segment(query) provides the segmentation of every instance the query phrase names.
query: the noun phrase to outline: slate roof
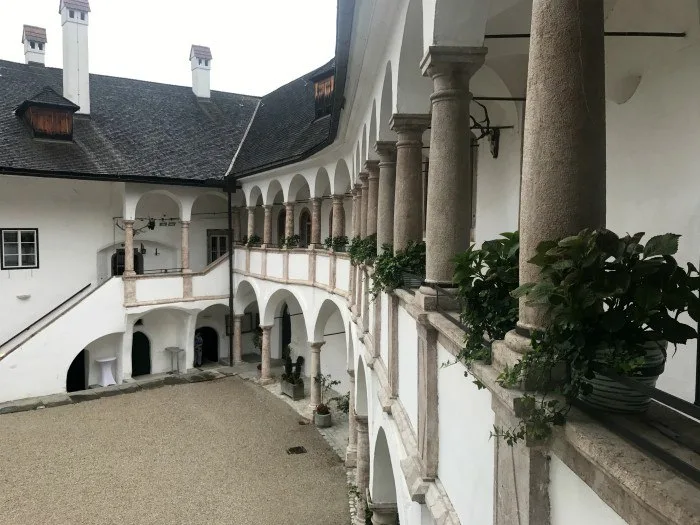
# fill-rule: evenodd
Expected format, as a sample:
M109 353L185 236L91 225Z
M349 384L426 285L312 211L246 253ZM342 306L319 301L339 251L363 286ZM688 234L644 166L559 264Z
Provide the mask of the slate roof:
M60 108L69 110L73 112L79 110L79 107L71 101L58 94L52 88L47 86L40 92L26 100L15 109L15 114L19 116L30 106L39 106Z
M23 27L22 44L26 40L42 43L47 43L47 36L46 29L34 26L24 25Z
M190 58L194 57L197 58L207 59L211 60L213 58L209 47L197 45L192 45L191 49Z
M88 0L62 0L63 5L69 9L73 9L81 11L89 12L91 11ZM59 8L60 11L60 5Z
M44 87L49 87L57 95L62 93L62 69L41 67L0 60L0 172L40 176L157 182L176 181L180 184L214 185L220 186L243 137L259 99L251 96L211 91L211 101L198 101L190 87L169 85L100 75L90 74L91 102L91 116L74 115L73 142L64 143L33 139L30 129L13 111L24 102L39 93L41 97L53 97Z

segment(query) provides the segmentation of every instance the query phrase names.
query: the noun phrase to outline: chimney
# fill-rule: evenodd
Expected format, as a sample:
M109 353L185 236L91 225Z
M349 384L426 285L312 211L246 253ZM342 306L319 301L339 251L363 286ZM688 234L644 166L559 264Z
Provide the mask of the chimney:
M77 113L82 114L90 114L89 64L88 57L88 27L90 7L88 0L60 0L59 12L61 16L61 22L63 30L63 96L80 107Z
M193 45L191 49L190 56L192 75L192 89L197 98L210 99L210 75L212 55L209 47L203 46Z
M28 25L24 25L23 28L22 43L24 44L25 62L27 64L45 65L45 51L47 40L46 29Z

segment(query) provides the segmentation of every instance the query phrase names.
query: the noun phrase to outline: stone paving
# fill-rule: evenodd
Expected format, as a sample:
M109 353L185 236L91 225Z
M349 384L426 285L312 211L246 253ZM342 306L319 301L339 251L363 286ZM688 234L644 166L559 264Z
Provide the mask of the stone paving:
M169 385L181 385L211 381L235 376L252 383L257 383L258 374L257 363L243 363L232 367L211 365L182 374L157 374L134 379L120 385L96 388L84 391L22 400L0 404L0 414L40 410L58 407L129 393L148 391ZM333 427L316 430L333 450L340 460L344 460L348 436L348 415L341 412L332 403ZM308 378L305 384L306 396L303 400L294 401L280 393L280 385L276 382L262 387L275 397L282 400L296 411L299 423L313 431L314 427L311 422L311 409L308 398ZM344 469L348 486L354 486L354 469ZM354 519L354 495L347 494L350 507L350 519ZM282 370L278 362L273 364L271 371L274 376L279 376ZM25 521L2 520L2 511L0 511L0 523L25 523ZM0 428L6 426L2 424L13 416L5 416L0 423ZM8 490L0 488L0 494L7 494ZM325 521L318 523L331 524L337 521ZM304 518L303 523L316 523ZM63 523L49 520L45 523ZM0 496L0 508L4 506ZM349 523L344 519L337 523ZM245 521L245 523L259 523L255 521ZM287 522L298 522L291 518ZM207 523L219 523L214 520ZM0 437L0 443L5 441ZM12 461L7 456L5 460Z

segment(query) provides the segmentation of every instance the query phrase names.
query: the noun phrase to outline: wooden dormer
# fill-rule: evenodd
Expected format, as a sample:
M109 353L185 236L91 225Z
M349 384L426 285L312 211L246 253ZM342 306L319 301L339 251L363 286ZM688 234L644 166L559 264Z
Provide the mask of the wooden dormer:
M15 109L15 113L18 117L22 118L32 131L35 138L39 138L68 141L72 141L73 135L73 114L81 108L60 95L50 87L45 87L42 91L22 103Z

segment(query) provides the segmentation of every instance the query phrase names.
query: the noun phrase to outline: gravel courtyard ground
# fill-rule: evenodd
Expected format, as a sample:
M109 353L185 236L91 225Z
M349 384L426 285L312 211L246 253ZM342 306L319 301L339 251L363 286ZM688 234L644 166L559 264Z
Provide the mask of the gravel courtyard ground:
M300 418L288 405L252 383L234 377L215 381L171 386L53 408L0 416L0 523L4 525L183 524L284 525L345 525L349 524L348 495L345 467L312 425L298 425ZM299 444L307 448L307 454L289 455L285 449Z

